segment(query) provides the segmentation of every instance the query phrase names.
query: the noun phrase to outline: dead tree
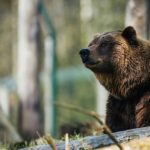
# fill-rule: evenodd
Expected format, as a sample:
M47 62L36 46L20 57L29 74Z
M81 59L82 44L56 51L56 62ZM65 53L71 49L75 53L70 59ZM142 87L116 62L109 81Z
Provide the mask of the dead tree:
M146 37L146 32L147 22L146 7L146 1L144 0L128 0L127 7L126 6L126 11L125 26L129 26L129 25L133 26L136 30L138 34L139 35L145 37Z
M38 135L37 133L41 134L41 117L40 108L39 89L38 68L38 64L39 42L40 32L39 27L38 6L40 1L38 0L19 0L18 8L19 6L18 15L18 50L17 75L17 79L18 95L20 99L19 116L19 129L21 133L21 134L25 139L29 139L37 137Z

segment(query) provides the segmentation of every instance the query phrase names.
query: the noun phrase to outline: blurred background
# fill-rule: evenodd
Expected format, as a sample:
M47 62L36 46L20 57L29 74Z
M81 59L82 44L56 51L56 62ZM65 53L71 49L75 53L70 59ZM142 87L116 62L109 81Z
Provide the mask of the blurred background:
M81 134L85 135L94 134L95 120L78 112L56 106L54 103L57 102L64 104L69 104L87 110L93 110L105 117L105 109L106 98L108 94L97 82L93 74L83 66L78 53L80 49L85 48L96 33L101 33L110 31L123 29L125 26L130 25L134 26L139 34L145 38L149 38L149 1L143 0L56 0L1 0L0 3L0 86L0 141L18 141L22 139L31 139L36 138L45 134L50 134L54 137L61 138L67 131L71 134Z

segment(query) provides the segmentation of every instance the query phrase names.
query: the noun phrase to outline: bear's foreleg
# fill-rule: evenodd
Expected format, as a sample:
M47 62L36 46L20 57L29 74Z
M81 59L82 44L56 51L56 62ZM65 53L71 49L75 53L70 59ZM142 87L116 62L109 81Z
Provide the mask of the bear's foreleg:
M141 98L139 102L136 106L135 115L136 123L136 127L141 127L150 126L150 92L147 93Z

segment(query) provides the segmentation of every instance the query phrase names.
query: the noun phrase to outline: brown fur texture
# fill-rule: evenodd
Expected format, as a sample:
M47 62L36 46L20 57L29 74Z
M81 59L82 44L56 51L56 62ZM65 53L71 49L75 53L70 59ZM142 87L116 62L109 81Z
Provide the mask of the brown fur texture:
M133 128L146 126L150 125L150 43L146 40L144 40L137 36L134 27L126 27L123 31L119 31L109 32L96 36L89 45L88 48L80 50L80 53L82 60L86 67L92 70L96 76L96 77L100 82L110 93L107 104L107 109L106 124L110 127L112 131L119 131Z

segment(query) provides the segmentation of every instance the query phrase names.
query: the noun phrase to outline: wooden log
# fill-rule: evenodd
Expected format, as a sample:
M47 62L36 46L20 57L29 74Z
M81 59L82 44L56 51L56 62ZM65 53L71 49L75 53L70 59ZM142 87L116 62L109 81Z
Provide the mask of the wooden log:
M109 135L104 134L103 135L97 136L89 136L84 138L80 140L74 140L69 142L70 148L70 150L87 149L93 149L102 147L107 146L113 144L114 144L112 140L107 136ZM138 139L150 136L150 127L142 127L144 128L139 128L123 131L118 132L114 133L113 134L118 141L119 143L126 142L127 142L133 139ZM52 150L52 148L48 145L39 145L37 146L28 148L20 149L21 150ZM57 150L65 150L65 142L56 144Z

